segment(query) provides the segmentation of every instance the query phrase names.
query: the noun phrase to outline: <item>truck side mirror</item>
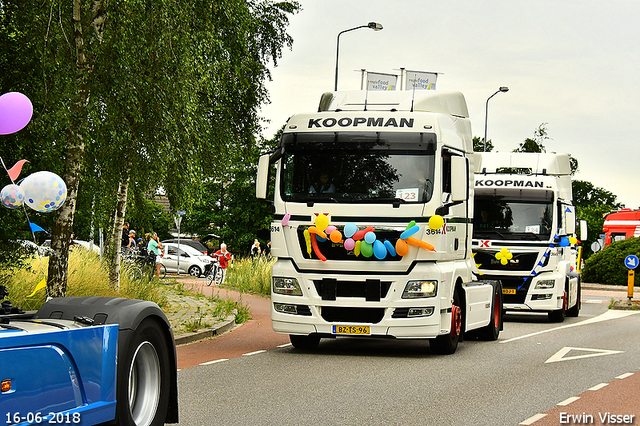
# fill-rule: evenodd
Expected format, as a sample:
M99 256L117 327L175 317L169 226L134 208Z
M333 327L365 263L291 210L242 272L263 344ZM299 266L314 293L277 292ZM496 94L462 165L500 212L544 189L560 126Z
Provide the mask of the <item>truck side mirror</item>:
M270 154L265 154L260 156L258 164L258 168L256 182L256 197L259 199L266 199L267 195L268 185L270 158Z
M469 182L468 177L468 169L466 157L456 156L451 156L451 201L454 202L467 201L467 187Z

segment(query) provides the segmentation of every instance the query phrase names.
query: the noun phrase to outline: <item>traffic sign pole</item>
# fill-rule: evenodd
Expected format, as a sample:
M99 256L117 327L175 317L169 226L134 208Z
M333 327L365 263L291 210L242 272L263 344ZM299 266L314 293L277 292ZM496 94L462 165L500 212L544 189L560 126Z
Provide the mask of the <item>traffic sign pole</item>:
M633 297L634 291L634 270L629 270L628 273L628 298L630 301Z

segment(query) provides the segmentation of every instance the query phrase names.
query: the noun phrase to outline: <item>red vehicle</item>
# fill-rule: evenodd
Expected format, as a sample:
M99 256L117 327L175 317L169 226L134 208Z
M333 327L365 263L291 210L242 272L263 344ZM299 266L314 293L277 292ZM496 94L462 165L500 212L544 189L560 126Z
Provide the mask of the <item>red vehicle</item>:
M626 239L632 237L640 237L640 210L634 210L627 208L616 211L613 211L605 215L604 220L603 231L605 234L605 246L609 245L613 242Z

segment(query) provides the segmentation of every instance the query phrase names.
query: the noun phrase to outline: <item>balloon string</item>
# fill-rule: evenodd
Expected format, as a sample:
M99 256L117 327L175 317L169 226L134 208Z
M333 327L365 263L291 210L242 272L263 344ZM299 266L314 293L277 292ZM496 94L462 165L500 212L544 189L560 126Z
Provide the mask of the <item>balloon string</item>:
M37 240L35 236L35 232L31 228L31 223L27 212L24 203L23 203L21 207L26 218L29 226L30 231L32 235L33 243L37 245L38 247L36 251L37 252L40 268L43 277L46 281L46 275L44 270L44 266L42 262L42 256L41 252L40 247L37 243ZM0 155L0 162L2 166L7 173L12 183L15 184L15 181L11 177L2 157Z

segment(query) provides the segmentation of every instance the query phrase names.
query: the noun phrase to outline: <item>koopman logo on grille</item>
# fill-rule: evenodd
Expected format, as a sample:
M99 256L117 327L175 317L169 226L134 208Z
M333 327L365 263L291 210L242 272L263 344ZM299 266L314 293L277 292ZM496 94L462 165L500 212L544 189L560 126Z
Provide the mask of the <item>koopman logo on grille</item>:
M337 126L342 127L356 127L360 126L367 127L403 127L412 128L414 124L414 118L399 118L399 122L396 118L388 118L386 119L381 117L375 118L371 117L367 118L363 117L344 117L340 118L313 118L309 119L308 128L329 128Z
M544 185L542 181L533 181L501 179L487 179L483 180L476 180L475 185L477 187L489 187L493 186L498 187L523 187L540 188L544 188Z

